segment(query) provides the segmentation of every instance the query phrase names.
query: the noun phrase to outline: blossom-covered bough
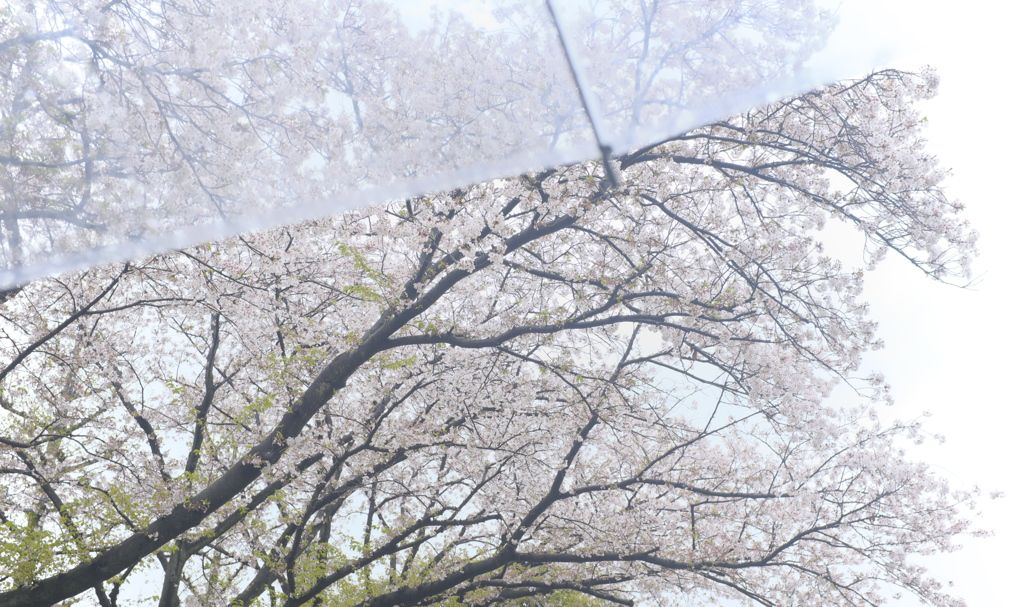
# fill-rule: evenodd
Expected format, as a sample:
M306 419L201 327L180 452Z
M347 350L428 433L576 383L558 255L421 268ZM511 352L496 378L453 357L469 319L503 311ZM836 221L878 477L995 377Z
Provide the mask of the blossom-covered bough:
M491 605L528 597L588 597L598 603L699 605L730 599L754 605L874 605L907 590L932 605L957 605L913 558L953 548L973 499L904 457L896 443L919 432L915 424L880 424L872 407L888 398L881 377L857 378L861 353L878 346L860 294L861 274L830 258L818 231L831 220L859 228L871 261L892 250L939 280L966 275L976 238L939 186L943 174L923 150L914 101L933 94L935 77L888 70L772 104L616 157L619 186L611 186L601 163L578 163L399 201L28 283L6 294L0 328L0 605L52 605L75 597L86 604L123 605L122 589L143 587L158 605ZM839 381L855 386L864 397L848 403L825 400Z

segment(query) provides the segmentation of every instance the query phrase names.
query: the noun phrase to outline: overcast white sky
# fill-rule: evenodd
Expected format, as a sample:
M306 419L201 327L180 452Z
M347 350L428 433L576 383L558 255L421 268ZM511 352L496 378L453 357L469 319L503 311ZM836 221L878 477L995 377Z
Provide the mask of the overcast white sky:
M914 70L927 63L937 68L942 80L937 98L927 103L929 149L953 172L947 191L967 204L967 216L981 234L981 256L975 264L976 285L967 291L927 281L893 257L868 280L866 293L887 348L869 359L868 364L887 374L897 400L893 413L905 419L925 409L933 414L925 426L948 440L911 450L916 458L931 463L955 485L1003 491L1006 497L996 501L983 500L980 526L995 531L995 537L964 541L964 551L925 562L943 579L955 581L954 591L974 607L1024 605L1019 588L1020 553L1024 546L1024 502L1022 382L1024 378L1024 332L1021 246L1024 241L1024 210L1021 206L1019 144L1024 138L1020 108L1021 25L1024 9L1017 3L983 1L938 3L925 0L847 0L840 11L845 17L836 36L855 46L860 39L868 46L886 40L895 46L891 66ZM895 604L908 607L918 602L909 599Z

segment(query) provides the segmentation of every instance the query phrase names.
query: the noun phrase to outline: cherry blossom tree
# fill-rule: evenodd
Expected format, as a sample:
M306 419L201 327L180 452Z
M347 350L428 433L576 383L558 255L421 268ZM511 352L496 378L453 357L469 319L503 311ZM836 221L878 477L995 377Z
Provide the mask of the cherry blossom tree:
M831 258L819 230L840 221L862 233L869 266L891 251L938 280L967 276L976 238L940 186L943 172L923 149L915 102L934 94L935 76L886 70L747 112L613 158L614 183L601 163L574 163L32 282L5 293L0 327L0 605L117 604L125 585L148 585L154 605L324 605L328 606L594 604L876 605L903 591L939 607L959 604L913 558L954 548L974 499L903 455L899 441L921 437L917 423L880 423L874 408L888 399L883 378L857 375L862 353L880 346L860 294L862 273ZM269 197L321 193L341 178L332 162L310 166L308 152L332 141L316 130L365 119L365 104L338 116L302 114L293 102L317 88L290 93L291 112L257 105L153 55L141 71L105 44L75 38L90 54L124 67L124 78L182 80L147 98L96 76L95 88L123 91L132 112L106 119L104 153L78 120L100 120L84 109L62 124L42 80L6 101L30 106L41 130L13 129L24 141L74 141L81 163L7 158L9 197L64 209L15 239L27 211L6 210L8 254L26 243L46 249L62 239L55 223L87 222L92 203L143 189L163 199L222 203L226 212L257 190ZM374 111L396 117L373 125L400 150L402 133L431 102L381 82L392 93ZM136 16L139 33L162 18L187 30L184 5L160 4L183 13L174 19L146 4L110 3L81 18L95 24L120 10ZM237 67L275 91L318 71L289 57L276 71L259 62ZM454 56L473 48L473 29L456 18L446 30ZM47 47L9 37L24 63ZM370 88L374 72L346 72L334 76ZM348 16L392 22L369 3ZM416 72L407 85L431 91L430 72ZM860 398L827 399L840 382ZM163 125L151 139L135 139L152 119ZM267 174L260 167L290 163L292 173ZM180 102L192 84L206 101ZM621 113L656 111L637 103L622 105ZM259 11L257 3L230 3L230 10ZM492 56L517 57L512 42Z
M491 182L26 285L5 303L3 391L3 602L12 605L48 605L91 589L101 604L113 604L123 581L152 570L161 574L160 604L255 604L264 596L283 604L481 604L566 589L623 604L651 600L692 603L730 595L765 604L878 604L892 587L909 589L934 605L955 604L908 557L950 548L967 526L961 511L971 500L902 455L893 440L916 433L915 425L882 426L873 416L871 398L886 398L878 378L860 385L867 401L842 407L824 400L838 380L854 384L860 353L877 345L859 293L861 277L828 258L814 231L834 217L859 227L873 259L891 249L936 278L965 272L974 238L938 186L942 174L922 151L911 101L931 93L933 78L888 71L753 111L617 159L623 185L610 189L598 165L582 164Z

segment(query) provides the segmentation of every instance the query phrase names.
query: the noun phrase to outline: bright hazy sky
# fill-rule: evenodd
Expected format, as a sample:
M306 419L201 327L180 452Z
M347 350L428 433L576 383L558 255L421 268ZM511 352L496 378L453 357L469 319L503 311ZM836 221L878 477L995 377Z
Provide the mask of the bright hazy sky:
M868 281L866 295L887 347L867 362L887 375L897 400L890 413L905 420L926 409L933 414L924 427L946 437L946 443L908 449L915 458L932 464L957 487L980 486L984 493L1001 490L1006 496L996 501L982 500L980 526L995 531L995 537L964 541L964 551L924 562L942 579L956 582L952 590L973 607L1024 606L1019 584L1020 553L1024 546L1024 501L1022 383L1024 376L1024 319L1016 315L1024 310L1020 245L1024 242L1024 211L1017 179L1022 173L1017 146L1024 138L1020 108L1021 22L1024 10L1018 3L895 0L847 0L840 11L844 18L836 35L853 44L862 38L867 46L886 40L895 46L890 66L912 70L930 63L942 77L938 97L924 105L930 149L953 174L946 184L950 194L967 204L966 215L980 233L981 256L974 264L976 283L971 289L958 289L923 279L893 256ZM910 607L918 602L906 599L893 604Z

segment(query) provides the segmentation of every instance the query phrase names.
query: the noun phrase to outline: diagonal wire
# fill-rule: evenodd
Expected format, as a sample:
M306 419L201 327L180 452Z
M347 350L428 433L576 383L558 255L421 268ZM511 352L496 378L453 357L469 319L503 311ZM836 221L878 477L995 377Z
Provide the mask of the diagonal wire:
M564 54L571 72L585 112L601 154L606 178L612 187L618 187L619 183L616 172L611 163L611 147L601 125L595 114L597 110L597 103L590 93L591 89L578 59L566 39L563 28L552 0L546 0L546 5L550 14Z

